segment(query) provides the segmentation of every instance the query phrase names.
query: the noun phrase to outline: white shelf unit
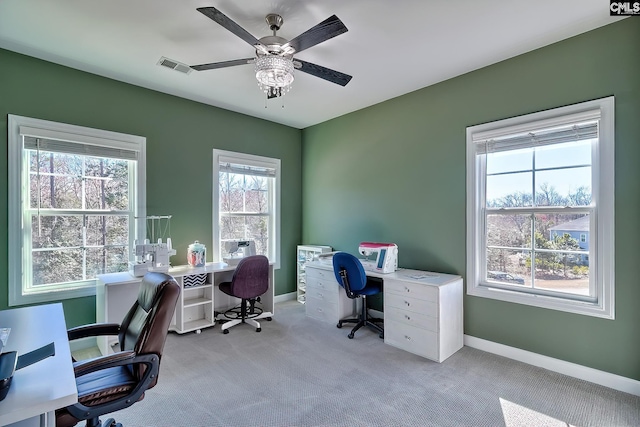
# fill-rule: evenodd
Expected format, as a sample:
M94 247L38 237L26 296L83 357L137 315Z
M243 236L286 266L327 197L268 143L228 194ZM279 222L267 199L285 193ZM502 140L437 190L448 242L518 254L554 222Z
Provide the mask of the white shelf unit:
M306 264L309 262L318 260L318 256L323 253L331 252L332 250L331 246L321 245L299 245L297 248L296 278L297 276L297 301L304 304L306 300L306 286L307 282L306 275Z
M182 288L175 312L174 319L170 328L180 334L200 330L204 328L213 326L215 324L214 311L213 288L213 280L212 273L201 273L193 275L174 276L176 280ZM197 284L189 286L190 282Z

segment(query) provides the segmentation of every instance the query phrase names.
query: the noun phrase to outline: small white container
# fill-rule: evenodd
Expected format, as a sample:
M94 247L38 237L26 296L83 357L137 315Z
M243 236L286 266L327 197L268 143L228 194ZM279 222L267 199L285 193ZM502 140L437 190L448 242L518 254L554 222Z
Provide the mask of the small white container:
M204 267L206 262L206 249L205 245L200 243L196 240L194 243L188 246L187 260L190 267Z

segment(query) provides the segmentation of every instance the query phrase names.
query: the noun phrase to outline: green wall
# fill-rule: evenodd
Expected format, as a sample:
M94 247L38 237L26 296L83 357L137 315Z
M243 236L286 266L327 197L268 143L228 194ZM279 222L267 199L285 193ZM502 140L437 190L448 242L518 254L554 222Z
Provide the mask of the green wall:
M178 254L170 259L173 265L186 264L187 246L196 239L204 243L212 254L212 149L216 148L280 158L282 170L281 269L276 272L275 291L277 295L295 291L295 248L301 239L301 131L296 129L123 83L0 49L0 144L7 153L7 114L12 114L143 136L147 138L147 215L171 215L171 237ZM63 301L68 327L95 321L95 297ZM0 271L8 272L7 229L0 226ZM7 225L7 172L0 174L0 197L5 207L0 210L0 223ZM7 272L0 282L0 309L8 308ZM7 171L7 156L0 158L0 169Z
M392 241L399 245L399 266L466 275L465 129L469 126L612 95L616 97L616 272L616 319L608 320L481 298L464 296L464 326L465 334L631 378L640 381L640 340L637 332L640 325L640 290L637 265L640 254L638 219L640 207L640 74L640 20L631 18L452 79L303 130L303 243L331 244L335 249L356 252L359 241Z
M640 256L636 218L640 205L640 170L635 163L640 157L640 20L631 18L301 131L287 127L89 74L0 49L0 144L7 148L7 113L145 136L147 140L147 214L172 214L171 235L178 252L171 263L183 264L187 245L197 239L212 247L211 210L211 149L220 148L282 159L282 267L276 274L276 295L295 291L295 244L328 244L339 250L355 251L360 240L394 241L400 246L400 266L465 275L465 127L611 95L616 96L616 317L613 321L479 298L465 296L465 334L640 380L640 341L636 330L640 324L640 288L634 266ZM69 327L95 320L95 298L82 298L63 302ZM0 270L7 271L8 248L6 227L0 231ZM0 309L7 308L7 274L0 284ZM7 201L7 174L0 174L0 200ZM0 209L0 222L7 224L7 208ZM7 159L1 158L0 169L7 170Z

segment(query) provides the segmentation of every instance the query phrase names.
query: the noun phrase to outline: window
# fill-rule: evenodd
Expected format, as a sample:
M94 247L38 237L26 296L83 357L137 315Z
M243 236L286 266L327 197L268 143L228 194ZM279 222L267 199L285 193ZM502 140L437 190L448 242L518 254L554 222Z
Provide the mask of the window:
M233 240L254 240L257 254L265 255L279 269L280 236L280 160L271 158L213 149L213 219L213 240L214 244L213 259L220 261L229 254L223 253L224 241Z
M9 305L28 304L95 295L95 275L127 270L130 259L130 248L138 230L135 219L136 214L144 216L145 154L145 138L24 117L9 115L8 125L9 187Z
M613 319L614 309L614 97L597 100L467 128L467 293L471 295Z

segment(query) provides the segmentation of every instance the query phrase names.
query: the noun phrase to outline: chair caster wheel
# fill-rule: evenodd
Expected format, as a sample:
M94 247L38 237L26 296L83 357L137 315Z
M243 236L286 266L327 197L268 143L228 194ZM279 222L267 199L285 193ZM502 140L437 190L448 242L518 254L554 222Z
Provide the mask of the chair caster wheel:
M267 317L266 320L268 321L272 321L272 317Z
M335 326L338 328L342 328L342 324L340 323L339 323Z
M353 339L354 338L354 334L352 333L351 332L348 336L349 339Z
M256 328L256 332L261 332L261 328Z
M229 332L228 328L227 330L226 328L224 331L223 329L223 334L228 334Z

